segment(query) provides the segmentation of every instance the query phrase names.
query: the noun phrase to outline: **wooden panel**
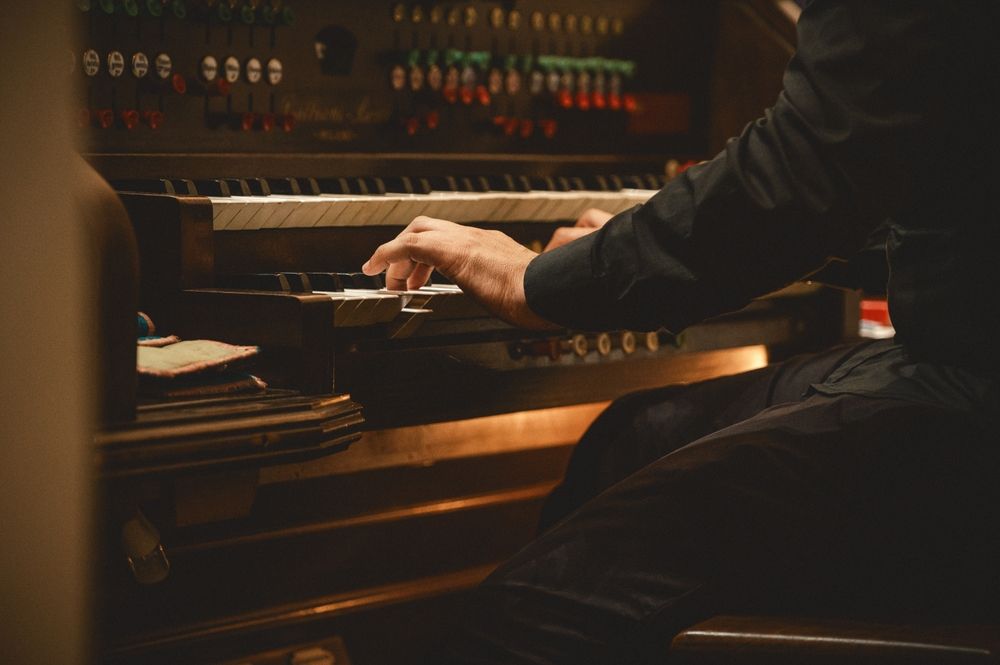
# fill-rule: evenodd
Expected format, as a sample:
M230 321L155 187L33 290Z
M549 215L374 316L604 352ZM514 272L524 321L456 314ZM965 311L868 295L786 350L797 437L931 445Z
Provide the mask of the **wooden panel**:
M414 349L394 352L349 354L338 359L338 389L351 393L355 399L366 406L365 420L372 429L487 415L506 412L612 399L630 391L676 383L691 382L758 368L767 363L767 350L760 345L712 351L665 353L605 363L541 366L505 371L499 371L459 360L453 349Z
M488 564L428 578L371 588L360 594L345 594L316 598L308 603L270 608L265 611L234 616L224 621L203 623L182 634L164 635L110 650L102 661L107 665L138 663L145 665L164 665L212 663L225 658L229 663L266 662L277 651L285 653L294 649L290 646L307 640L324 643L333 635L344 634L347 639L333 638L347 648L354 665L404 665L419 662L427 647L443 637L447 624L441 620L455 612L460 594L480 582L496 565ZM290 645L279 650L273 648L278 644ZM391 634L385 630L392 625Z
M276 387L292 387L307 393L328 393L333 391L333 302L323 295L259 292L231 292L215 290L189 290L174 300L183 305L171 321L170 330L186 338L209 338L236 344L251 344L267 347L255 366Z
M214 284L214 255L212 241L212 208L208 199L197 197L179 197L149 194L119 194L134 228L138 246L140 263L139 307L154 317L154 322L165 323L156 317L170 317L177 297L182 289L210 287Z

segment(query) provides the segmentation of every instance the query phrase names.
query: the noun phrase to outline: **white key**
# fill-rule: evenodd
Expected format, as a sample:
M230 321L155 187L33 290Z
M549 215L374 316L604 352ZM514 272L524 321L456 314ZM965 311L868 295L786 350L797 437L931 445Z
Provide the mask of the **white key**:
M323 212L316 223L316 227L337 226L341 217L349 208L349 201L356 198L350 195L338 195L324 194L320 196L321 201L318 205L323 208Z
M271 214L264 220L259 228L277 228L285 226L285 222L295 211L298 205L295 201L286 200L272 195L267 202L262 207L271 209Z
M225 230L229 225L239 210L240 206L213 200L212 204L213 210L213 228L216 230Z
M314 227L324 211L324 207L317 204L318 197L301 195L272 195L272 199L284 202L292 207L288 215L280 221L279 226L283 227L306 228Z
M254 202L248 209L249 215L243 228L250 230L254 230L267 227L268 220L276 213L280 212L278 205L269 201L269 197L261 197L260 200Z
M358 195L343 198L334 204L341 210L334 216L324 216L321 225L326 226L334 225L339 226L364 226L391 213L399 202L391 197L379 196Z
M230 199L223 202L223 205L236 211L226 228L233 230L246 229L251 219L260 209L260 200L267 197L242 197L239 199ZM213 200L213 207L215 206L216 200Z

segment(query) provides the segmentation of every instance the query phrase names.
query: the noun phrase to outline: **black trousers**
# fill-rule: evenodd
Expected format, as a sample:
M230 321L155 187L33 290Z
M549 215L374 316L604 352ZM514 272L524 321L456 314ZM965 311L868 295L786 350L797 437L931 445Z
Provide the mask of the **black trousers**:
M810 390L855 351L847 347L732 377L638 393L616 401L598 418L576 448L565 479L546 504L540 537L499 568L470 596L448 643L427 662L465 664L664 663L672 635L703 618L725 612L802 612L871 617L929 614L947 621L994 611L1000 596L1000 439L991 414L870 396L818 394Z

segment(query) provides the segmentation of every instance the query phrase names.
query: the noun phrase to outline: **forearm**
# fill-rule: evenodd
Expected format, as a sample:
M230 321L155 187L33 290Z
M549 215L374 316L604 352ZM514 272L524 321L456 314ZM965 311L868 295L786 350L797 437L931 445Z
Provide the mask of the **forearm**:
M534 260L526 271L525 288L529 306L541 316L565 325L587 329L664 327L676 331L706 317L740 307L750 300L820 268L830 257L847 255L862 244L873 227L904 202L915 184L925 146L920 128L933 110L918 93L942 73L932 63L942 44L935 42L934 22L944 3L817 3L800 25L804 45L785 73L785 90L767 116L750 125L710 162L688 170L644 205L616 217L599 232Z

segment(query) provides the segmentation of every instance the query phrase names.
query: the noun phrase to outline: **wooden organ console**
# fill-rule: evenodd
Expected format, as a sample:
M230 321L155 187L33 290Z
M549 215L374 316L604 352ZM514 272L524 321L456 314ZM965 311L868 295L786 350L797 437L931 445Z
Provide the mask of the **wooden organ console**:
M85 159L116 189L133 225L139 254L139 305L164 332L262 347L258 372L269 384L268 392L226 398L140 401L136 416L106 423L97 438L102 500L97 629L102 663L408 663L436 638L460 594L531 538L539 506L560 476L572 445L607 401L632 390L747 370L778 356L834 343L856 324L841 292L801 284L681 333L522 331L493 319L451 285L436 282L413 292L389 292L356 271L374 248L419 214L501 229L534 249L589 207L620 211L644 201L686 165L710 155L773 98L794 40L794 18L783 3L758 1L546 0L419 2L320 0L77 0L80 44L74 51Z

